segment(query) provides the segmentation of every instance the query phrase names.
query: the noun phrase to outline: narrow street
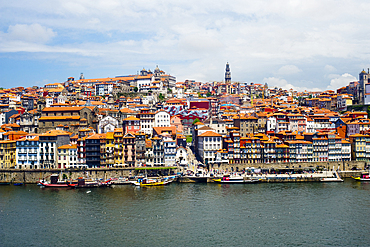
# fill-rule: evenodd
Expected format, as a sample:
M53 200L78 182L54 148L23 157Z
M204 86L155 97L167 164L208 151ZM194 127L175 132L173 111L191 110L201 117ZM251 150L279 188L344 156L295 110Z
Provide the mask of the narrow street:
M196 158L193 152L190 147L187 147L187 153L189 162L189 166L188 169L193 171L195 172L198 166L198 162L199 163Z

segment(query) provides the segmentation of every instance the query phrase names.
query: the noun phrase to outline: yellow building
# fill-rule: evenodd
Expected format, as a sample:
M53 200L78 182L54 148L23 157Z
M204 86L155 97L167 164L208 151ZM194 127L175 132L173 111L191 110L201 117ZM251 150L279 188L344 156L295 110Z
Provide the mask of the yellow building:
M122 128L118 128L114 130L113 139L114 137L114 164L118 165L122 165L124 164L123 149L123 130Z
M58 157L57 155L58 168L77 168L77 145L75 144L68 144L58 147Z
M0 141L0 168L5 169L14 168L16 165L16 141Z
M115 144L114 143L114 132L107 132L106 135L106 165L109 167L113 166L115 164L114 155Z
M351 145L352 156L352 160L357 161L367 161L367 145L370 145L370 136L359 134L354 134L349 137Z

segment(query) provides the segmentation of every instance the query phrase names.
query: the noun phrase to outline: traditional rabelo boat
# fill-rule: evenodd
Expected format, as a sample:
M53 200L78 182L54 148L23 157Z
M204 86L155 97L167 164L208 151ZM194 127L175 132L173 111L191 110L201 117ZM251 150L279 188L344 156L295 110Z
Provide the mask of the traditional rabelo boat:
M132 184L137 185L135 186L146 187L159 186L163 186L169 184L171 181L160 179L149 178L145 177L146 178L140 179L137 181L132 181Z
M69 184L68 185L69 187L76 188L92 188L103 187L107 187L111 185L110 181L111 181L110 179L106 181L90 180L86 180L85 178L79 177L77 181L77 183Z
M68 185L73 183L72 181L64 180L59 180L59 175L57 174L52 174L50 177L50 182L45 181L44 179L39 181L39 184L37 185L42 186L48 188L67 188L70 186Z

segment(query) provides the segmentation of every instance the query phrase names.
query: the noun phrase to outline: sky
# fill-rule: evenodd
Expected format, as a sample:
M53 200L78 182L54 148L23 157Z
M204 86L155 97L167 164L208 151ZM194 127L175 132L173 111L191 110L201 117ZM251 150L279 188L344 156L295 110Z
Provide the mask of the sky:
M269 87L290 88L301 91L336 89L356 80L361 71L370 67L370 34L369 30L370 16L367 12L370 7L370 2L355 0L316 0L304 1L292 0L288 1L264 0L204 1L142 0L133 1L121 0L96 0L30 1L0 1L0 87L31 86L42 86L47 83L64 82L69 77L79 78L81 72L87 78L101 78L135 74L143 68L153 70L158 66L167 73L177 77L177 81L192 80L207 82L224 80L226 61L230 64L232 81L262 83L268 83Z

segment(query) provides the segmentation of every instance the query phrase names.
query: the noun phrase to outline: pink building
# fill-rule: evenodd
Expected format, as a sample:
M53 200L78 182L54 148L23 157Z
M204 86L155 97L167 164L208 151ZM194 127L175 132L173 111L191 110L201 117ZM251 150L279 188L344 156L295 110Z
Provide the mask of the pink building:
M131 116L123 120L123 125L124 133L128 133L131 132L135 133L140 131L141 130L140 123L140 119L133 116Z
M170 122L170 126L175 126L176 128L176 132L178 133L182 133L183 131L183 126L181 122L181 118L180 118L177 116L173 116L172 118L171 116Z

